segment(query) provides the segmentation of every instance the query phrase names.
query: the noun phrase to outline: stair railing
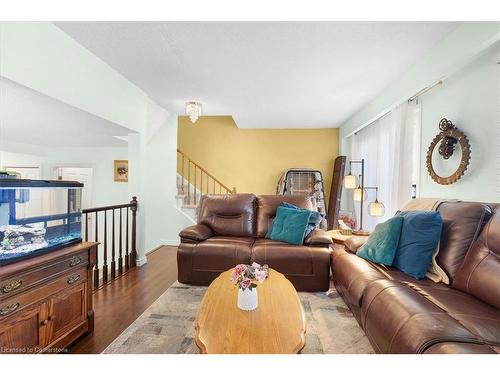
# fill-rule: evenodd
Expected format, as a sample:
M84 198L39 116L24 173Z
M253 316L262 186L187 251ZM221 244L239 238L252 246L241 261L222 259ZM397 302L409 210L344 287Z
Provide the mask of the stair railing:
M178 149L177 150L177 173L178 171L177 187L178 191L185 196L184 201L184 206L196 206L202 194L236 194L236 189L234 186L232 189L222 183L205 169L188 157L185 153Z
M130 203L101 207L82 209L83 231L83 237L85 241L92 241L99 242L98 251L94 272L94 290L120 276L136 266L136 259L137 255L136 244L136 215L138 202L136 197L132 197Z

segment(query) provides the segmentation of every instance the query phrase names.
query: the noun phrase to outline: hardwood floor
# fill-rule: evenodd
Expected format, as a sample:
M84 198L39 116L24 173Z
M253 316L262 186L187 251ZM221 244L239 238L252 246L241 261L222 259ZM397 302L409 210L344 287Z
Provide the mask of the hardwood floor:
M125 275L96 291L94 296L95 329L93 334L82 337L69 348L69 353L91 354L100 353L134 321L169 287L177 280L176 246L162 246L147 255L148 262L144 266L135 268Z

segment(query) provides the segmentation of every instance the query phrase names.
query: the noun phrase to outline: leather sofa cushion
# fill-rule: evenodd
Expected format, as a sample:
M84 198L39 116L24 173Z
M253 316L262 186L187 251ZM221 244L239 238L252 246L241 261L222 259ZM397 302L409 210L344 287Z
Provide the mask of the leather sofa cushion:
M182 230L179 235L182 241L193 242L199 242L204 241L213 236L213 232L208 226L201 224L196 224L198 225L193 225Z
M444 311L468 330L478 337L490 344L500 345L500 311L493 307L464 292L447 287L442 284L428 285L416 285L408 282L408 286Z
M440 249L436 261L447 274L452 282L466 255L481 232L486 222L490 219L492 212L491 208L485 204L473 202L444 202L439 206L438 211L440 212L443 222L440 244Z
M359 248L367 242L369 238L369 236L352 236L350 237L343 242L345 246L348 251L355 254Z
M452 286L457 289L473 295L481 300L494 306L500 310L500 210L497 209L471 250L468 253L461 268L458 271Z
M387 279L399 282L423 296L447 313L475 335L488 341L500 344L500 311L469 294L453 289L442 283L436 283L431 280L426 278L418 280L407 275L403 272L392 267L384 267L383 272L387 277Z
M361 318L364 330L377 352L386 353L421 353L435 343L454 341L469 343L482 343L482 341L444 311L416 291L401 283L393 280L378 280L371 283L366 289L362 305Z
M355 255L345 251L342 247L336 246L332 253L332 266L334 283L337 290L353 305L361 307L364 292L368 285L375 280L385 279L385 276L370 263L363 259Z
M467 343L451 342L442 342L432 346L423 353L426 354L498 354L498 352L493 348L487 345Z
M330 256L331 251L328 247L315 247L291 245L286 243L265 239L256 239L252 249L251 262L256 262L260 264L267 264L272 268L284 274L292 283L297 290L302 291L327 291L329 287Z
M283 202L288 202L300 208L303 208L311 210L315 209L309 196L303 195L259 195L257 198L257 212L256 233L256 237L261 238L265 238L270 225L276 214L277 207Z
M254 261L260 264L267 264L272 268L276 268L280 272L288 274L306 275L310 275L314 273L313 264L314 248L303 246L292 245L287 243L265 239L257 239L252 249L252 262Z
M448 288L446 284L442 283L437 283L427 278L420 279L416 279L393 267L385 267L384 271L388 279L398 281L405 283L411 283L415 285L428 286L437 286L445 288Z
M249 264L251 256L251 249L254 239L247 237L232 237L216 236L199 243L195 246L192 256L192 269L195 271L212 271L223 272L239 264Z
M256 210L255 205L256 197L252 194L231 194L229 195L204 195L200 202L198 216L198 224L203 224L209 227L215 235L222 236L249 237L253 237L255 232L255 226Z
M321 229L313 229L307 236L304 241L304 244L310 246L328 246L333 243L331 236L325 231Z

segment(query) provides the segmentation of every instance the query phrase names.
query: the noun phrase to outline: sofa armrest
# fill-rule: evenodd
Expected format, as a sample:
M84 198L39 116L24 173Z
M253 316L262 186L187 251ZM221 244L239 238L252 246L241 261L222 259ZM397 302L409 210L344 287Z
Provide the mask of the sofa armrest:
M370 236L352 236L345 240L344 243L345 247L347 251L355 254L360 247L366 243L369 237Z
M329 234L325 231L321 229L314 229L314 230L310 232L308 236L305 238L304 243L306 245L329 245L333 243L332 239Z
M200 242L204 241L213 236L213 232L208 226L201 224L198 224L191 226L184 229L178 234L182 240L186 240L191 241Z

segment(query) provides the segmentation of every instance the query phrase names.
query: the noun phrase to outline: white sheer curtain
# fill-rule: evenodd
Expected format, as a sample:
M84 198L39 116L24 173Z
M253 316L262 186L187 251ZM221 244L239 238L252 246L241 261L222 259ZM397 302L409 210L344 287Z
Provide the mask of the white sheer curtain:
M411 198L411 190L412 184L418 185L420 166L420 130L421 126L420 105L416 100L399 106L383 117L350 137L351 143L350 160L356 160L365 159L365 186L378 186L378 200L385 205L385 215L381 217L371 217L368 213L368 204L375 200L375 190L369 190L364 204L363 228L371 231L377 223L384 221L393 216L395 212ZM352 174L360 175L360 165L352 164ZM359 223L359 202L355 202L354 207L357 219Z

